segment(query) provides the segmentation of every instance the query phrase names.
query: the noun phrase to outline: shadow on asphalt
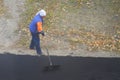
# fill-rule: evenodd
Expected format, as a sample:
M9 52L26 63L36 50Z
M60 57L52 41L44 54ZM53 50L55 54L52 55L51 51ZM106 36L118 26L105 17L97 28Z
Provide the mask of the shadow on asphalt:
M8 54L0 54L0 80L120 80L120 58L96 58L86 57L82 57L60 56L51 56L54 64L58 64L62 66L57 70L55 71L44 72L43 70L45 66L48 66L48 57L46 56L36 57L38 56L20 55L15 55L7 53Z

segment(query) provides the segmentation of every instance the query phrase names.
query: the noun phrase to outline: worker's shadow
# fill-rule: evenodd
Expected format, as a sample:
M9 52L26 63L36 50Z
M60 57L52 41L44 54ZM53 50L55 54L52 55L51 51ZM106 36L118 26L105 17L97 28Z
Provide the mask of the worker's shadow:
M44 70L45 66L49 66L48 56L44 56L38 57L39 56L21 55L15 55L8 53L5 54L0 54L0 80L120 80L120 58L100 58L84 57L80 57L62 56L51 56L54 65L55 64L60 65L60 68L56 70L45 72Z

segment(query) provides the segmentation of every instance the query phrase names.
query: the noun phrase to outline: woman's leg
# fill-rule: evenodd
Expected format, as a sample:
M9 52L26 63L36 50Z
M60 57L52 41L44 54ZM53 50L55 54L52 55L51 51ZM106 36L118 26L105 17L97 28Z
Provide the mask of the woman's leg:
M30 49L35 49L35 45L34 40L35 37L33 33L31 33L32 38L31 41L30 45Z
M40 45L40 41L39 34L36 34L34 41L35 43L36 50L37 54L42 54L41 48Z

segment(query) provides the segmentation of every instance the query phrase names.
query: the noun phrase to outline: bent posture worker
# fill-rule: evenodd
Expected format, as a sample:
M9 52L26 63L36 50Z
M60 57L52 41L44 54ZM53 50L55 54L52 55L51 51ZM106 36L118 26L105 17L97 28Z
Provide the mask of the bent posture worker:
M43 34L41 35L44 36L44 32L42 27L43 23L43 19L46 15L46 11L42 9L43 10L41 10L35 15L30 24L29 27L32 37L32 39L30 45L30 49L36 49L37 54L39 55L43 54L42 53L40 45L40 41L39 34Z

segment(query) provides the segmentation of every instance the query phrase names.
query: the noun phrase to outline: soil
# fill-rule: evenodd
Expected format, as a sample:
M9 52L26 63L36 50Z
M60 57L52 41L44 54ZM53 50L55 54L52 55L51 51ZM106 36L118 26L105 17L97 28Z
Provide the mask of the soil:
M1 50L5 50L5 51L9 50L9 46L10 48L19 38L19 34L17 32L18 28L19 30L18 24L20 19L19 15L21 14L24 9L23 7L24 3L24 0L20 1L22 0L13 0L11 1L7 0L3 0L4 4L4 7L7 9L3 16L0 18L0 26L1 24L0 31L0 46Z
M24 10L24 4L25 0L14 0L10 1L8 0L4 0L4 6L7 7L7 11L6 12L0 19L0 26L1 24L0 31L0 53L1 53L5 54L3 53L8 52L14 54L19 54L24 55L28 54L29 55L36 55L36 52L28 49L21 48L17 48L13 46L19 38L20 34L19 32L17 33L15 32L19 29L18 24L20 19L20 15ZM65 26L70 26L69 24L66 24L68 20L71 22L75 22L76 23L71 26L74 26L80 25L85 26L89 29L91 29L94 25L94 28L98 30L99 31L105 31L105 33L109 33L107 34L114 32L112 28L115 25L119 24L119 22L115 22L119 20L120 20L120 18L118 14L112 14L109 10L108 8L104 8L105 6L100 7L98 4L98 6L94 5L95 3L90 2L91 6L89 7L87 6L82 6L80 11L77 12L71 16L72 15L68 14L68 17L64 17L66 18L64 22L61 22L61 24L65 24L67 25ZM55 50L49 50L49 51L51 55L64 56L82 56L87 57L85 56L94 57L120 57L120 54L119 54L115 52L99 51L91 52L86 50L84 45L82 45L80 49L76 50L62 49L63 48L70 47L66 45L68 44L63 42L62 43L59 49ZM104 4L108 5L110 3L103 0L101 0L101 5L104 2ZM43 49L43 52L46 56L46 51L47 50ZM95 8L89 8L92 7L93 7L96 6ZM70 19L68 18L72 17L72 19ZM95 2L95 1L96 0L92 1ZM74 17L75 19L75 20L73 19Z

